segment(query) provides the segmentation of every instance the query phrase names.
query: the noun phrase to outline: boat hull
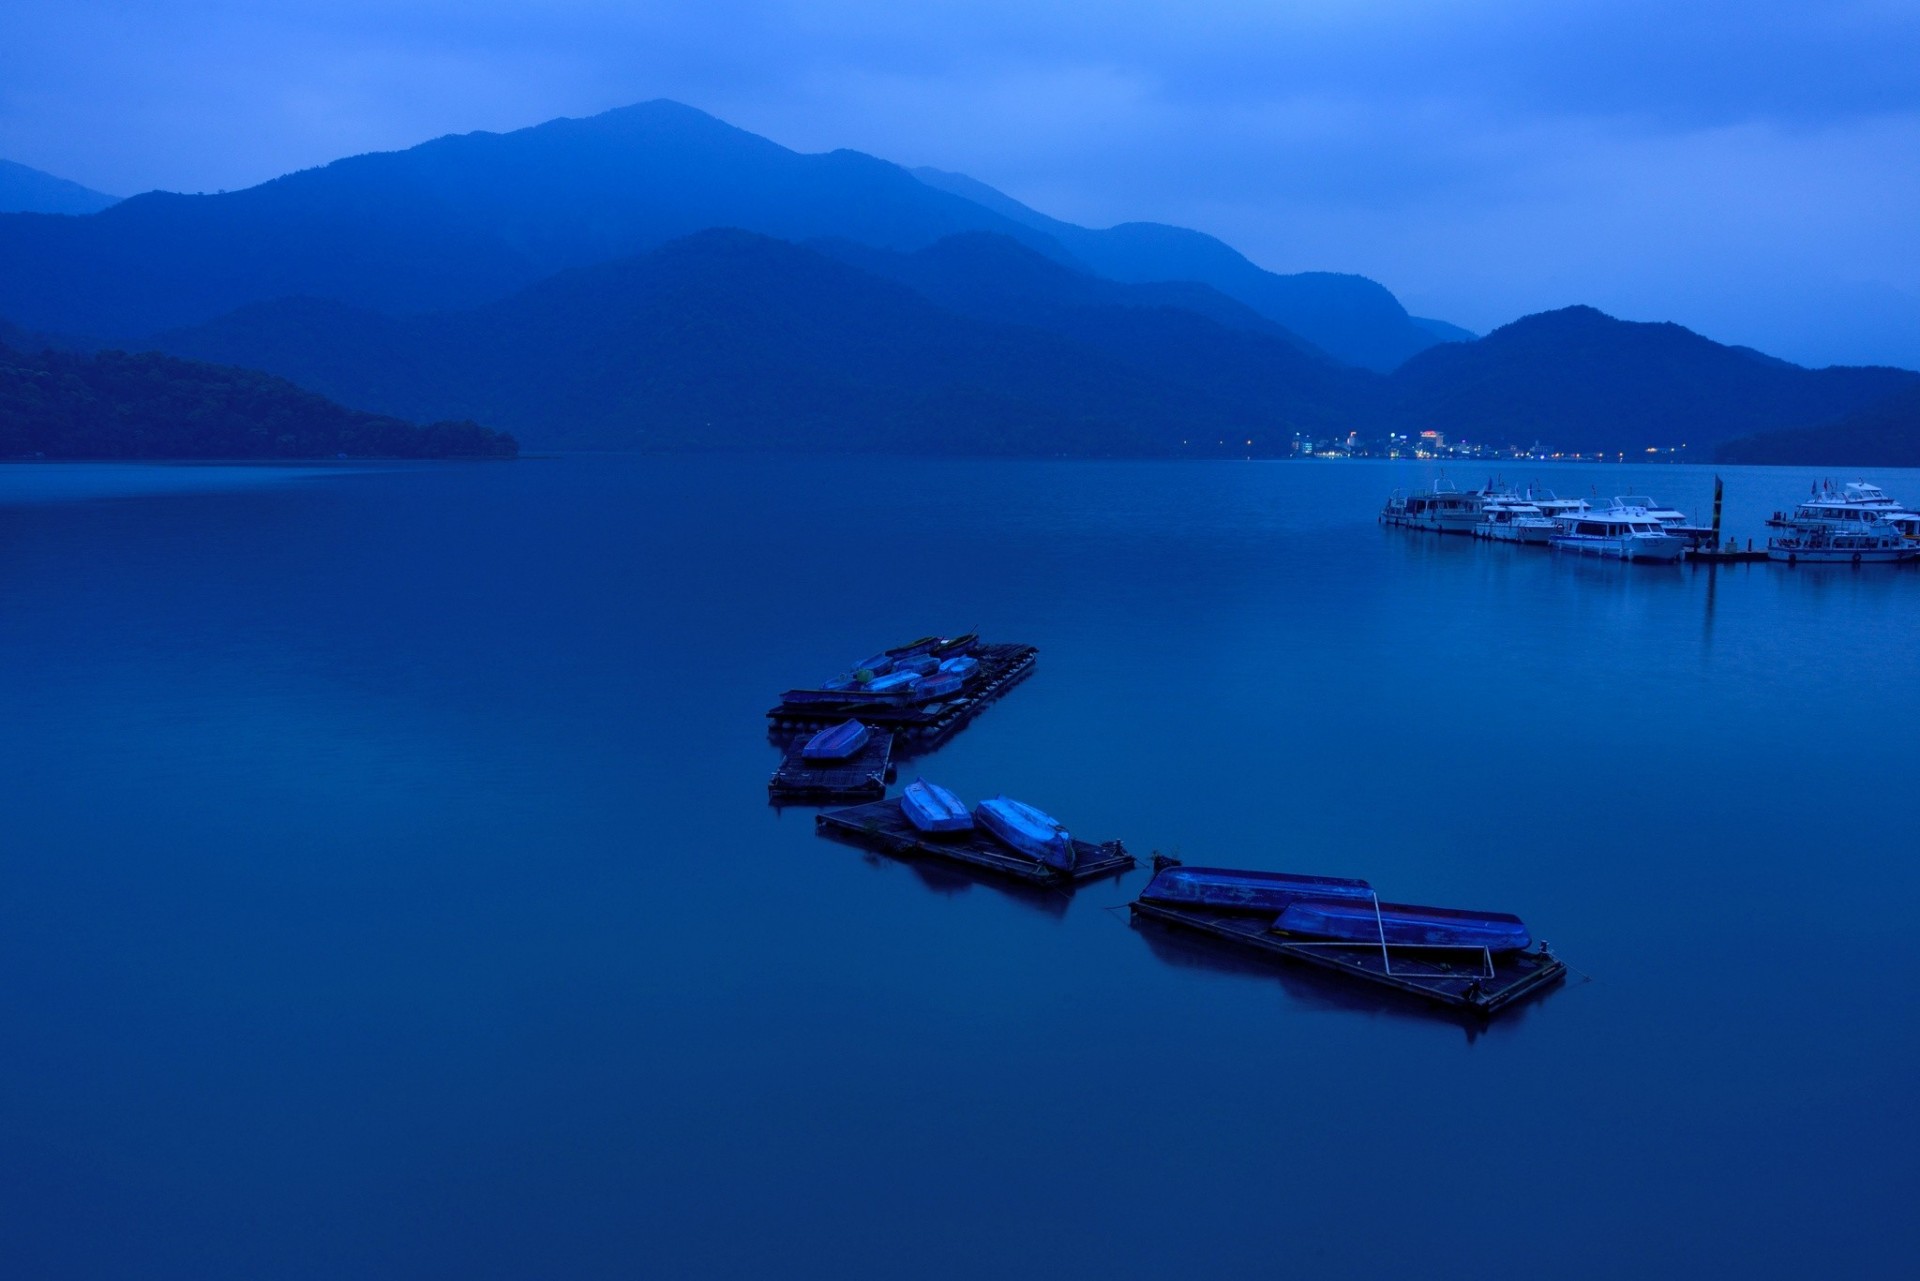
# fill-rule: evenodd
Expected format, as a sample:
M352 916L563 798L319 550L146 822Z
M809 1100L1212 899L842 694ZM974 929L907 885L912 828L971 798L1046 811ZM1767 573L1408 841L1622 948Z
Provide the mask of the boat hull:
M802 749L802 757L807 760L820 761L844 760L855 756L865 748L870 738L870 729L858 720L850 720L815 733Z
M1659 563L1674 563L1683 558L1688 546L1687 541L1669 535L1657 538L1577 536L1560 535L1550 539L1550 546L1556 551L1634 562Z
M1273 915L1306 896L1373 903L1373 891L1365 880L1270 872L1201 867L1171 866L1159 870L1139 898L1170 906Z
M1769 560L1791 564L1868 564L1903 563L1920 558L1920 546L1903 546L1856 549L1784 546L1776 542L1769 546L1767 554Z
M1287 905L1274 919L1273 931L1323 940L1369 945L1484 948L1492 952L1522 951L1533 945L1530 933L1518 916L1418 905L1379 903L1350 900L1302 898Z
M910 784L904 789L901 800L902 811L915 828L924 833L935 835L969 832L975 829L974 817L963 802L950 790L922 779Z
M1069 834L1055 819L1031 805L1003 796L981 802L974 811L976 823L1013 849L1048 866L1064 871L1072 871L1076 856Z

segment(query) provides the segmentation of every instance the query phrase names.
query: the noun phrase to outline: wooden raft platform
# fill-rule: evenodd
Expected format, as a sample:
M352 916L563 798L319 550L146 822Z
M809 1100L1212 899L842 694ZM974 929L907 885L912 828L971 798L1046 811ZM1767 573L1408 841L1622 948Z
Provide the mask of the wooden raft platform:
M790 691L780 704L766 713L773 736L812 731L855 718L871 726L883 726L918 740L944 739L995 699L1030 674L1039 653L1035 646L1015 643L980 644L971 652L981 663L978 673L960 692L940 700L915 703L903 697L864 698L849 690L846 698L821 698L818 691Z
M792 743L784 760L769 779L768 790L775 800L831 800L883 795L893 774L892 751L894 735L883 730L875 730L859 753L851 758L835 761L809 761L801 754L809 736L800 737Z
M906 817L897 798L890 798L855 807L827 812L816 816L816 829L823 835L900 856L924 856L949 860L1037 884L1057 886L1075 885L1132 870L1136 862L1119 840L1096 844L1075 839L1076 865L1072 872L1063 872L1017 852L983 832L957 833L937 840L919 831Z
M1130 914L1136 924L1143 918L1171 927L1193 930L1227 944L1276 960L1297 961L1344 974L1452 1008L1491 1015L1565 979L1566 966L1543 946L1528 952L1499 955L1394 945L1384 953L1380 946L1318 943L1272 932L1269 916L1213 913L1135 901Z

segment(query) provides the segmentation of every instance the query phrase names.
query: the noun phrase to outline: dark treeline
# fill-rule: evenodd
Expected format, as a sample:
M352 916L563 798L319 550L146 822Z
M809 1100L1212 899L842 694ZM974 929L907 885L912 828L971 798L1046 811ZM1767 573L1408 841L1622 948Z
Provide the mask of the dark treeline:
M152 353L24 351L0 343L0 457L226 459L365 457L408 458L504 458L518 454L516 439L469 421L443 421L420 426L397 418L355 411L271 375Z

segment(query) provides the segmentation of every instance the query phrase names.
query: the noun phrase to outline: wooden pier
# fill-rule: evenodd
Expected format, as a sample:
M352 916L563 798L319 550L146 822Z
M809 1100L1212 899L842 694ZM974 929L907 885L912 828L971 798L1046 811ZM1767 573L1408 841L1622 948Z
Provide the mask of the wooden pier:
M859 753L848 759L833 761L810 761L803 756L803 749L811 735L799 735L789 747L786 757L770 778L768 785L770 795L777 802L825 801L883 795L893 774L892 754L894 734L883 730L874 730Z
M961 691L942 699L916 703L903 695L864 696L857 691L792 690L767 715L771 737L808 733L851 719L891 730L924 748L941 742L1032 671L1038 652L1035 646L1015 643L979 644L971 651L981 666Z
M1566 966L1543 945L1527 952L1500 954L1464 950L1317 942L1273 932L1269 916L1208 912L1137 901L1131 905L1131 917L1137 926L1142 918L1169 927L1198 932L1231 947L1272 960L1295 961L1333 971L1455 1009L1489 1016L1565 979Z
M1076 863L1072 872L1063 872L1008 847L983 831L934 837L920 831L906 817L896 797L850 808L826 812L816 816L816 829L823 835L897 856L939 858L1035 884L1065 887L1112 876L1133 869L1135 860L1118 840L1096 844L1075 839Z

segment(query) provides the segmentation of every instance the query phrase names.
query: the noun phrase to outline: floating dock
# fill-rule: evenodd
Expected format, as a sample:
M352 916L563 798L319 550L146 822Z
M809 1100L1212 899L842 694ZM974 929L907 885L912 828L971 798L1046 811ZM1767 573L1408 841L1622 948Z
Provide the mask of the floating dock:
M1451 1008L1491 1015L1564 980L1567 967L1542 944L1532 951L1505 954L1401 945L1361 945L1310 941L1272 932L1270 916L1220 912L1135 901L1129 913L1136 926L1142 919L1206 935L1226 945L1273 960L1295 961L1340 973Z
M1030 673L1037 658L1037 648L1024 643L977 644L970 652L981 666L960 692L945 698L917 703L901 695L864 696L857 691L791 690L767 715L772 736L811 732L853 718L871 726L884 727L924 745L929 741L942 741L994 700Z
M824 835L898 856L939 858L1041 885L1070 886L1115 875L1132 869L1136 862L1119 840L1094 844L1076 839L1072 843L1076 852L1075 868L1065 873L1017 852L983 832L959 833L937 839L921 832L906 817L897 798L888 798L860 806L823 813L816 817L816 829Z
M883 795L893 774L892 753L894 734L883 730L874 730L858 754L847 759L832 761L807 760L802 753L810 735L801 735L793 741L784 760L767 783L770 795L776 801L825 801Z

